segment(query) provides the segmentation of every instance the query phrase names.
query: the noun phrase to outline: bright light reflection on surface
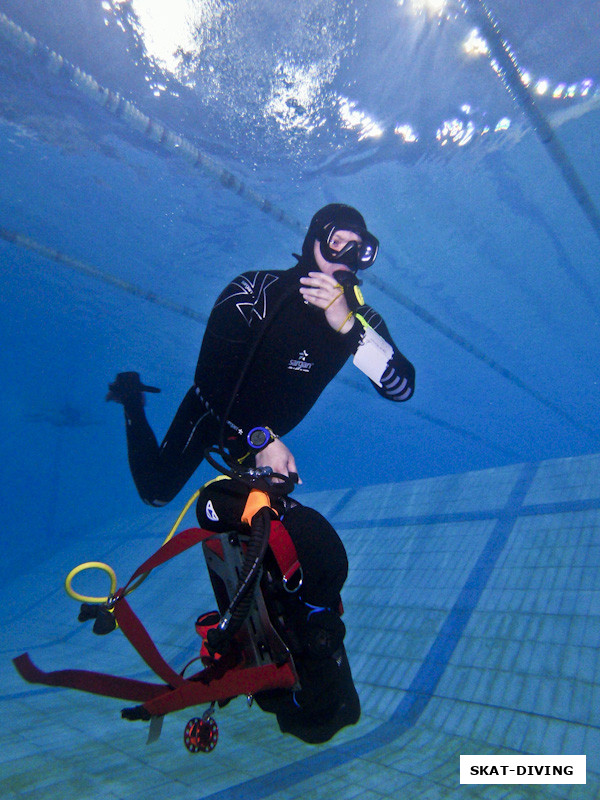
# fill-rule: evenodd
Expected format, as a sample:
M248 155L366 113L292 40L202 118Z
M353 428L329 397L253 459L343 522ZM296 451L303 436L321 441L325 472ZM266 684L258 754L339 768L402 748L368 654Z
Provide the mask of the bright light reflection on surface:
M383 128L375 121L363 112L356 109L356 103L340 96L339 105L339 111L343 127L349 129L356 130L359 134L359 141L369 138L380 138L383 134Z
M587 79L582 82L581 87L581 96L587 96L591 90L593 86L593 82L591 79Z
M413 13L418 14L426 13L430 16L442 16L443 13L448 3L448 0L399 0L399 6L407 5Z
M497 124L494 131L499 132L503 131L508 130L509 126L510 128L511 123L510 119L506 118L502 118Z
M442 146L447 145L451 141L459 145L465 145L472 137L475 130L471 122L465 125L463 121L458 119L452 119L444 122L438 131L436 137Z
M502 76L503 74L502 68L496 59L492 59L490 62L490 65L494 71L497 75Z
M475 133L475 126L470 120L463 129L463 133L458 142L457 142L459 146L464 146L470 142L473 137Z
M463 49L469 56L476 57L489 54L489 48L485 39L481 35L477 29L473 29L463 43Z
M143 40L146 51L156 64L191 87L196 81L185 64L183 53L197 53L202 32L216 25L229 8L230 0L108 0L101 0L101 6L105 13L105 22L113 21L125 30L117 12L123 7L130 6L137 21L137 32ZM273 118L282 130L310 133L326 124L328 115L319 110L323 105L321 96L327 85L331 83L339 66L339 58L335 56L318 63L296 64L282 60L275 66L270 82L270 91L264 102L264 115ZM521 70L521 81L538 95L565 101L587 96L596 88L591 78L572 84L536 78L528 71ZM359 141L380 138L384 133L383 127L367 114L357 108L357 103L344 97L338 97L339 120L343 128L355 132ZM503 119L495 126L477 129L475 122L455 119L443 121L435 136L442 146L450 143L463 147L477 135L506 130L511 120ZM503 70L491 54L488 44L477 28L473 28L461 45L468 57L487 56L492 69L502 78ZM398 4L416 15L443 18L450 6L449 0L397 0ZM397 124L393 131L403 144L419 141L418 135L409 124ZM166 84L152 75L147 78L150 90L158 97L167 90ZM463 104L461 113L471 116L471 105ZM202 67L208 74L215 69L209 64Z
M394 133L402 138L405 143L412 143L418 141L418 136L410 125L406 124L402 125L397 125L394 130Z
M561 98L565 92L566 88L566 84L558 84L560 85L556 86L553 92L553 96L556 100L557 99Z
M521 75L521 80L523 84L527 87L529 87L532 81L532 78L529 72L523 72Z
M139 32L143 39L147 53L172 75L178 75L181 69L181 56L177 53L195 49L195 32L222 11L222 0L143 0L103 0L102 6L104 10L109 11L130 2L139 23Z

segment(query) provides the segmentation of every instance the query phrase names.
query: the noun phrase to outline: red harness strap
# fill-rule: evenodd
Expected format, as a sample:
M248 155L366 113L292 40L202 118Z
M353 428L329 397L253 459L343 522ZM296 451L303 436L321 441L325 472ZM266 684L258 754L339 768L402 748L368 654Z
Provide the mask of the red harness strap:
M181 683L175 688L164 684L154 684L107 674L81 670L63 670L51 672L43 672L34 665L26 652L12 661L23 679L31 683L73 689L104 696L141 703L153 715L161 715L195 705L231 698L242 694L251 695L266 689L292 689L296 683L296 677L290 663L286 662L280 666L270 664L259 667L244 667L240 665L215 673L211 666L189 679L181 679Z
M284 583L287 583L290 579L301 567L295 547L289 533L283 524L279 520L271 521L269 545L277 561L278 565L283 577Z
M123 589L119 589L116 594L117 599L121 598L134 580L195 545L209 539L216 534L199 528L191 528L181 532L168 541L136 570ZM285 526L278 520L271 521L269 545L275 557L285 582L287 582L301 566L292 540Z
M36 667L26 652L12 661L23 679L31 683L75 689L105 696L144 703L151 713L160 714L198 704L273 688L291 688L297 680L289 663L252 668L245 668L239 665L222 673L215 674L210 667L189 680L176 673L162 657L148 633L125 599L125 592L134 580L195 545L211 538L215 534L195 527L181 532L166 543L137 569L123 588L115 594L114 615L125 636L152 670L164 681L165 685L149 683L107 674L82 670L63 670L46 673ZM285 580L291 577L300 567L294 546L285 527L277 520L271 523L270 544Z
M204 673L209 673L210 667L198 674L198 680L191 679L185 680L183 684L143 703L145 709L152 715L161 715L203 703L229 699L241 695L253 695L261 691L276 689L291 689L296 685L297 680L289 661L280 666L272 664L255 667L237 666L227 670L221 676L204 683Z
M185 679L172 669L159 652L145 628L133 611L125 598L120 597L115 606L114 615L123 633L146 663L166 684L175 687L183 683Z
M173 537L163 545L135 571L123 589L119 589L115 595L120 598L125 592L131 583L137 578L178 555L193 546L214 536L214 533L198 528L191 528L183 531Z
M127 678L101 673L83 670L71 669L48 672L44 672L35 666L27 652L13 659L15 667L22 678L29 683L39 684L54 687L69 688L109 697L130 701L143 702L162 696L167 688L164 684L155 684Z

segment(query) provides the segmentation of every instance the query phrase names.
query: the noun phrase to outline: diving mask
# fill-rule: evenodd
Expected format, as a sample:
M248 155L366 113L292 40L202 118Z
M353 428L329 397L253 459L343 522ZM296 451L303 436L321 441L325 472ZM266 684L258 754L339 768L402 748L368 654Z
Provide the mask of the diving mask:
M321 253L327 262L338 264L342 264L354 271L370 267L374 262L378 252L379 243L376 237L363 228L337 226L330 222L323 229L322 233L319 237L319 242ZM337 250L332 247L332 243L336 234L341 230L353 232L360 237L360 241L349 241L341 250Z

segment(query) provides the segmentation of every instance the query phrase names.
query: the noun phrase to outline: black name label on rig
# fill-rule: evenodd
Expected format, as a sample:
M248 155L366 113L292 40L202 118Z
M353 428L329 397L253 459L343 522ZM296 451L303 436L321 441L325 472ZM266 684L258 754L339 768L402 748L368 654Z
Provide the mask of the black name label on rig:
M555 755L509 755L503 756L493 755L460 755L460 784L586 784L586 755L559 756Z

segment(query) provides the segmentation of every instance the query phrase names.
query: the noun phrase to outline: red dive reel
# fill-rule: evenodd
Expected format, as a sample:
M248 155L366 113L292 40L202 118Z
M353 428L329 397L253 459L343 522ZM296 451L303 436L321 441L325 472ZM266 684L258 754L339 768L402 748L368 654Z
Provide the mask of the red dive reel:
M211 751L216 747L218 740L218 725L208 711L202 718L194 717L187 724L184 733L184 742L187 749L192 753L202 752L207 753Z

